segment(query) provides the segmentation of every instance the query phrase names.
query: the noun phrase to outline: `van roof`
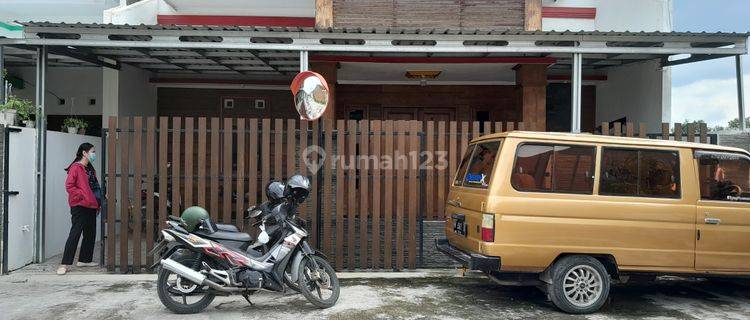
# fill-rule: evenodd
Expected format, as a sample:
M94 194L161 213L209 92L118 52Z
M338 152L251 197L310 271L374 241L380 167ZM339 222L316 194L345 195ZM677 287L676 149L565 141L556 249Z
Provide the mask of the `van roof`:
M472 143L490 139L503 138L537 139L544 140L574 142L603 143L607 143L623 145L646 146L678 147L696 149L724 151L737 152L746 154L750 154L748 151L738 148L691 142L653 139L624 137L597 135L586 133L581 133L577 134L573 133L551 132L511 131L510 131L482 136L471 141Z

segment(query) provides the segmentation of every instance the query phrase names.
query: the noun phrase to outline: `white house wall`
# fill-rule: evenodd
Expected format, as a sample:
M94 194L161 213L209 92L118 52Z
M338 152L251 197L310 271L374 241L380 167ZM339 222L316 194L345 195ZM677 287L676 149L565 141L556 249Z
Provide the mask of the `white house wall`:
M64 169L72 162L79 145L84 142L92 143L102 160L101 137L65 133L48 130L47 135L47 167L45 199L46 203L45 218L45 260L62 253L71 225L70 208L67 201L68 194L63 186L68 173ZM102 180L101 159L93 162L101 184ZM97 241L101 236L99 229L99 221L102 215L97 215Z
M49 67L47 71L46 90L46 111L48 115L102 115L102 69L97 67ZM19 68L9 68L9 73L24 80L25 84L25 89L12 89L12 94L33 101L35 97L36 67L21 67ZM58 97L66 100L64 105L59 104ZM96 100L93 105L89 104L90 99Z
M150 76L150 72L127 65L123 64L119 72L119 116L157 116L157 95L156 86L149 82Z
M644 62L610 69L607 75L608 79L598 84L596 90L596 123L610 122L626 116L628 122L646 123L648 132L651 133L660 132L660 125L663 120L662 104L664 91L662 89L664 81L664 73L660 70L658 62Z
M609 0L605 1L597 0L543 0L543 7L550 7L596 8L596 19L548 18L543 18L542 23L543 30L566 30L577 31L581 30L590 31L596 30L603 31L660 31L664 32L672 30L672 21L671 17L672 5L672 0Z

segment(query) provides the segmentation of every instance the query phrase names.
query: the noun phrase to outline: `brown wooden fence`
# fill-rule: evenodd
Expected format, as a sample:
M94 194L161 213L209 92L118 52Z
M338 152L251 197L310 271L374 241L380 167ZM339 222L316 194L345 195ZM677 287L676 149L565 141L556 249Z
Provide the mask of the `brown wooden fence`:
M419 264L423 244L421 227L424 220L444 220L444 204L450 180L470 140L481 135L524 128L524 123L386 121L346 120L308 122L289 119L110 117L105 135L105 186L109 195L106 202L106 265L110 271L141 273L154 260L148 255L168 214L177 215L187 206L197 205L207 208L215 222L234 223L243 228L241 215L247 207L265 200L264 187L268 182L299 174L308 175L312 184L311 197L300 209L300 216L307 220L311 242L331 258L337 270L371 269L415 269ZM605 124L604 134L646 137L645 126ZM699 128L701 141L705 141L705 125ZM676 126L675 136L682 137L682 126ZM660 138L669 138L669 125ZM689 125L685 132L694 134L696 129ZM382 161L388 155L393 162Z

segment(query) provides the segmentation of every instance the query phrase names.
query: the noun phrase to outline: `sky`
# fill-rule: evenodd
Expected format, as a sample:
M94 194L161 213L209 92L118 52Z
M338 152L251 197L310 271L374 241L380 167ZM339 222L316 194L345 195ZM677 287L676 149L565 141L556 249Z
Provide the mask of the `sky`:
M686 120L704 120L711 126L722 125L726 126L728 121L737 117L737 91L735 73L735 57L730 57L672 67L672 122L680 122ZM675 31L714 32L750 32L750 0L673 0L673 27ZM744 68L743 73L746 107L750 91L750 58L747 54L743 58Z

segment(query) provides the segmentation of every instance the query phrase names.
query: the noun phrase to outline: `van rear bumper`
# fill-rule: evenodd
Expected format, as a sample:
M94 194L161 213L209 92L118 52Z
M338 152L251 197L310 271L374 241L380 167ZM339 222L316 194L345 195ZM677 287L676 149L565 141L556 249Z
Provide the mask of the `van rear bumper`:
M499 271L501 264L501 257L487 256L475 253L469 253L450 245L447 238L435 239L436 246L438 250L454 259L455 260L465 265L468 269L486 272Z

